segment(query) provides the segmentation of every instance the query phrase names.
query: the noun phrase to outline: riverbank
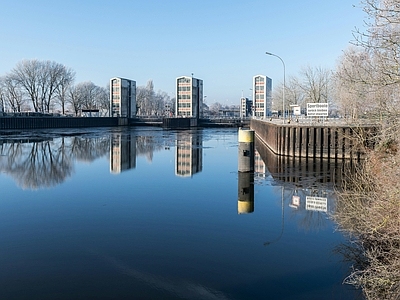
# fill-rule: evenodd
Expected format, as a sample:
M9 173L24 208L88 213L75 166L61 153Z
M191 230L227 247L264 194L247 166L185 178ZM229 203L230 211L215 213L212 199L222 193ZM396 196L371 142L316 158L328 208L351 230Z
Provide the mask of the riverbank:
M380 149L369 153L368 157L357 173L348 180L342 191L338 193L337 210L333 217L334 221L339 224L339 230L348 235L352 245L338 248L345 258L354 264L351 274L343 281L362 289L366 299L399 299L400 289L400 181L396 179L400 176L400 156L397 151Z

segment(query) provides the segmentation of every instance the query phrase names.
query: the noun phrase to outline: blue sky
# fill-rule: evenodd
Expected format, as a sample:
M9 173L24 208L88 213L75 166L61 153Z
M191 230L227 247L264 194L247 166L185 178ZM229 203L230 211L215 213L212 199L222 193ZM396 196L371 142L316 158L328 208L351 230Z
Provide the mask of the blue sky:
M76 82L91 81L100 86L106 86L111 77L118 76L134 79L140 87L152 78L156 90L162 90L174 97L175 77L192 74L204 80L204 92L208 103L238 104L243 91L245 97L250 95L251 82L254 75L263 74L273 79L273 85L283 81L283 65L277 58L265 55L266 50L278 55L286 62L286 76L297 75L304 66L319 66L333 69L342 52L349 46L354 28L363 26L364 15L357 0L290 0L286 1L250 0L245 1L209 0L196 1L188 0L121 0L117 1L89 0L50 1L46 0L2 1L0 12L0 75L4 75L23 59L53 60L76 70Z

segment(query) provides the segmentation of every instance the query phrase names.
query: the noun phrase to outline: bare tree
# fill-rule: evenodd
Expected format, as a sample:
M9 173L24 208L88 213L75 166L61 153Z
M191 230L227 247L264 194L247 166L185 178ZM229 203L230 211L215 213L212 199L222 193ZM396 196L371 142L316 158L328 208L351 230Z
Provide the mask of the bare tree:
M332 96L333 92L331 71L321 67L312 67L308 66L302 68L302 70L298 76L290 76L285 84L285 106L287 111L291 105L298 105L304 109L306 102L319 103L330 103L332 106ZM280 83L273 89L273 110L282 111L283 96L282 92L284 84Z
M395 118L400 113L398 91L400 86L400 6L397 0L374 1L367 0L363 2L364 4L364 10L368 16L366 23L368 27L364 33L359 31L355 34L356 40L356 44L364 49L368 53L371 58L369 81L367 83L376 92L375 102L379 108L379 117L382 122L384 117L391 118Z
M304 87L302 85L300 77L290 76L285 84L285 104L286 108L292 105L297 105L301 106L304 105L305 93ZM283 83L278 83L278 85L274 88L273 93L273 110L281 111L283 109L282 105L283 101L282 97L283 97L282 91L283 89Z
M166 104L170 102L170 97L167 93L162 91L159 91L155 94L154 99L154 105L155 113L158 115L164 115L165 108Z
M68 90L67 96L67 100L70 105L71 105L72 109L74 112L75 116L78 116L80 111L82 107L82 98L80 94L80 89L76 86L71 86Z
M331 74L330 70L320 67L313 68L309 66L303 68L301 73L303 80L301 86L303 90L305 99L307 102L318 103L328 103L331 98L331 88L330 84Z
M22 105L24 104L23 92L21 88L13 77L9 75L6 75L0 79L0 83L2 92L2 97L4 102L3 105L3 112L4 110L4 106L7 105L13 113L14 112L21 112Z
M369 151L364 163L356 173L350 177L343 189L338 195L338 204L334 218L342 230L348 233L352 243L357 247L344 254L354 259L353 270L344 282L362 288L366 299L399 299L400 289L400 249L399 186L397 178L399 173L400 157L399 151L400 140L398 136L400 125L398 117L400 113L399 103L400 71L400 4L398 0L363 0L362 4L367 15L365 31L358 30L354 33L355 39L354 44L360 48L355 50L351 48L346 51L339 62L335 75L337 96L339 97L343 107L348 107L352 110L365 111L370 119L377 123L375 135L377 142L373 151ZM358 117L356 112L352 112L353 117Z
M74 86L71 86L68 90L68 101L77 117L82 109L100 109L106 111L107 116L109 109L109 93L107 89L100 87L96 85L90 81L85 82L81 82Z
M100 88L90 81L86 81L88 82L84 82L80 83L76 86L79 91L80 100L82 109L95 109L98 107L97 103L97 99L100 92Z
M374 78L373 84L383 85L398 84L400 80L399 70L400 62L400 6L398 0L365 0L361 2L364 5L363 10L368 15L365 23L367 27L365 31L357 30L354 34L355 39L354 44L364 49L373 57L373 64L375 71L380 75Z
M5 112L6 110L6 106L7 102L6 97L6 91L5 84L4 79L5 81L5 76L1 77L0 78L0 104L1 112Z
M303 92L302 86L299 78L298 77L290 76L288 82L287 80L286 87L285 96L288 100L288 104L296 105L300 106L304 104L305 99L305 95Z
M154 89L154 84L152 80L149 80L146 85L147 97L146 101L147 101L148 110L148 114L151 115L155 114L154 113L155 104L154 103L155 94Z
M137 114L140 115L145 115L146 108L145 105L146 95L146 91L145 87L141 86L137 86L136 91L136 96Z
M136 94L136 99L137 105L139 112L140 115L152 115L154 110L154 95L155 97L154 89L154 85L152 80L148 80L146 87L142 86L137 87Z
M46 61L41 63L44 65L42 67L41 89L43 97L42 106L43 104L42 111L50 112L51 103L54 98L56 92L65 72L65 67L62 65L53 61Z
M215 102L210 105L210 115L215 116L219 116L219 112L222 107L222 106L219 102Z
M145 86L138 86L136 90L136 101L138 109L138 115L164 115L165 106L170 100L169 95L165 92L161 91L155 92L154 89L154 85L152 80L149 80Z
M34 111L36 112L40 111L42 107L40 91L39 85L41 81L41 63L37 60L23 60L17 64L15 68L11 71L11 75L14 80L24 89L27 95L31 100Z
M279 84L274 85L274 87L272 91L272 110L280 111L282 110L283 98L282 100L283 95L282 93L283 87L283 83L281 82L277 83ZM285 98L286 100L286 97Z
M103 116L107 116L109 115L110 107L109 90L109 86L108 88L99 87L99 89L97 99L97 105L101 112L102 117Z
M5 113L5 102L6 104L5 95L5 91L3 86L2 85L2 78L0 78L0 106L2 114L4 111Z
M35 59L33 60L24 60L18 63L15 68L11 71L10 75L15 82L19 85L31 101L34 111L39 112L49 112L56 92L58 90L59 86L66 76L70 76L71 71L64 66L53 61L40 61Z
M354 119L358 118L359 114L368 110L373 110L374 108L371 101L367 101L370 87L366 84L369 80L370 59L368 53L359 48L352 47L346 50L340 58L335 72L333 76L335 96L339 109L342 115ZM368 109L371 105L372 107Z
M168 95L168 98L165 102L164 107L165 105L165 115L169 117L175 115L175 98L170 98ZM208 107L207 110L208 112Z
M398 0L362 0L363 11L367 14L365 31L357 30L354 34L355 39L353 43L358 47L357 51L351 48L345 52L339 63L335 75L336 91L342 106L352 110L351 115L358 118L360 113L379 124L381 132L378 136L382 144L390 144L398 139L397 133L400 128L400 124L397 120L400 113L400 101L399 97L400 81L400 8Z
M75 72L71 69L65 68L64 72L61 75L59 83L56 90L56 98L61 107L62 114L65 114L65 108L68 101L68 90L72 84L75 78Z

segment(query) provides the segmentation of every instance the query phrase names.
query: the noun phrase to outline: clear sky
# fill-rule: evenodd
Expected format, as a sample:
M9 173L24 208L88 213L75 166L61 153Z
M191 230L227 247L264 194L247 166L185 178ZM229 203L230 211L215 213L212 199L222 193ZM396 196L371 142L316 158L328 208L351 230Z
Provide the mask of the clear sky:
M136 80L138 86L145 85L149 78L153 80L155 89L164 91L174 97L176 76L191 75L204 80L204 93L207 103L238 104L243 91L244 96L249 96L253 75L262 74L272 78L273 85L283 81L283 66L278 58L265 55L266 50L278 55L286 62L286 76L298 75L303 66L319 66L333 69L340 55L349 45L354 27L362 27L364 16L358 0L289 0L285 1L259 0L240 1L236 0L121 0L117 1L89 0L70 0L66 1L48 0L2 1L0 8L0 75L4 75L23 59L53 60L75 70L76 82L91 81L100 86L106 86L111 77L117 76Z

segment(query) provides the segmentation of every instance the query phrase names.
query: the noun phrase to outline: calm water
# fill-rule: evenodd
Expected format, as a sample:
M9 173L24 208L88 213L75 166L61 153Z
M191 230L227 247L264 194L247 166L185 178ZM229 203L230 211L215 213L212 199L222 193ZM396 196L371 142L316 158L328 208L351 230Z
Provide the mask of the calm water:
M7 132L0 136L0 298L5 299L355 299L358 293L342 283L350 268L335 251L335 247L345 241L328 218L336 205L331 183L336 177L330 175L334 169L320 164L303 167L297 162L281 161L259 146L256 155L256 171L254 175L238 173L238 146L236 129L212 129L192 131L166 131L157 128L103 129L31 132Z

